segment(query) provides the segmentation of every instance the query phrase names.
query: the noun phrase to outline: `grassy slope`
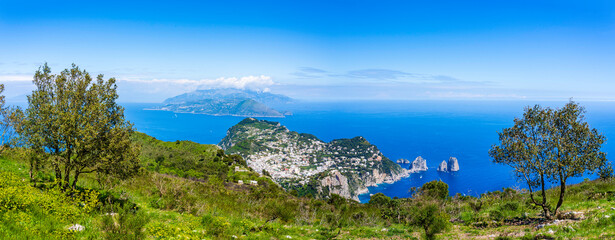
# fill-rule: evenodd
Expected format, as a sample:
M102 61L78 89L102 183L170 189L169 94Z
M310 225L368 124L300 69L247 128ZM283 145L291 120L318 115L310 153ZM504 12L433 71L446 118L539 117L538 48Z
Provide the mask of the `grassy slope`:
M210 178L206 181L195 181L168 174L157 173L155 166L148 166L149 170L134 178L120 182L111 189L102 189L90 175L80 182L83 191L93 189L117 199L132 202L146 216L141 220L145 223L143 234L149 239L200 239L214 238L227 239L234 236L245 239L286 239L288 235L294 239L323 239L339 233L338 238L380 239L384 238L403 239L420 237L421 229L394 220L380 218L390 209L336 199L326 201L294 197L283 191L269 180L251 172L235 173L229 169L226 179ZM564 224L553 225L538 229L540 211L526 204L527 194L511 190L486 194L479 199L458 197L447 200L442 208L450 215L454 223L451 229L438 237L450 239L469 238L494 238L498 236L507 236L516 238L546 235L563 238L575 238L602 239L615 237L615 183L611 181L590 181L569 187L569 195L561 210L580 212L586 217L582 220L567 220ZM83 199L69 199L51 190L31 187L27 181L28 175L27 165L19 155L7 154L0 158L0 173L3 179L14 179L0 188L0 239L57 239L64 238L95 239L103 237L110 226L105 224L105 210L86 208ZM215 147L187 142L161 142L145 136L138 136L137 142L142 144L144 165L152 162L158 154L173 154L175 160L204 158L205 163L213 160ZM259 181L259 186L240 185L232 183L238 179L253 179ZM396 206L402 211L416 203L409 199L399 199ZM86 227L86 231L74 233L65 229L76 222ZM21 205L12 209L2 209L2 203L6 204L8 198ZM513 224L525 221L522 225Z

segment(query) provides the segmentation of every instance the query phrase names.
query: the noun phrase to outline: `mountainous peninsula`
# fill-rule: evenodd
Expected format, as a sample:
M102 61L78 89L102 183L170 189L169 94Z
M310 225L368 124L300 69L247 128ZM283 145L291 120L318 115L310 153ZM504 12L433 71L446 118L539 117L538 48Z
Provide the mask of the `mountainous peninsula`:
M315 195L320 196L334 193L347 198L358 200L358 194L367 193L367 187L383 183L391 183L408 176L409 172L383 155L377 148L362 137L355 137L351 139L338 139L327 143L310 134L298 133L290 130L276 122L247 118L229 129L226 136L218 145L231 154L238 154L244 157L251 168L258 172L266 172L284 188L297 190L299 195Z
M293 102L293 100L287 96L265 92L227 88L228 89L219 89L199 90L179 95L165 100L162 105L153 109L160 110L170 111L178 113L187 113L202 114L218 116L232 116L255 117L283 117L292 113L275 110L269 106L274 105L280 105Z

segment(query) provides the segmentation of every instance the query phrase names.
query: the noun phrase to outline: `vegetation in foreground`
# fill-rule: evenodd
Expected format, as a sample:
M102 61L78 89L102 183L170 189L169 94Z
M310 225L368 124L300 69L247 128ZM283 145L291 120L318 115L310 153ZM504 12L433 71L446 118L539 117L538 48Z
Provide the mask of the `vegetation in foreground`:
M442 238L449 239L471 238L528 239L567 238L607 239L615 237L615 184L603 155L597 150L604 140L574 114L564 116L568 107L546 114L538 113L542 145L529 146L518 140L527 137L523 131L501 135L502 145L491 152L497 162L508 163L512 160L532 163L515 169L523 174L530 174L534 180L561 181L582 171L601 170L601 179L542 191L538 196L524 190L505 189L476 197L458 195L450 197L445 182L432 181L413 191L413 198L392 199L382 194L374 194L366 205L333 194L323 199L296 196L283 190L269 178L251 170L240 156L228 155L214 146L202 145L186 141L164 142L133 131L130 123L124 120L122 108L115 104L116 97L114 79L104 80L100 75L94 83L88 73L75 67L53 76L45 65L34 77L37 88L29 98L29 107L25 111L8 109L0 97L1 123L4 138L0 154L0 239L261 239L384 239ZM566 135L567 130L582 137L581 141ZM541 156L535 159L531 154L554 154L564 157ZM548 171L535 163L556 167ZM13 128L19 135L19 139L11 139ZM515 151L515 147L528 147L530 151ZM522 154L512 158L499 158L511 154ZM526 115L530 125L537 123Z
M563 204L560 219L553 221L544 220L541 208L537 208L529 201L527 192L510 189L483 194L479 197L461 196L448 197L447 185L441 182L432 182L420 188L412 199L392 199L382 194L374 194L368 204L362 204L333 195L328 199L298 198L286 192L265 177L253 172L239 172L229 171L227 181L214 178L204 181L193 180L147 170L130 179L117 182L113 188L103 189L94 178L85 178L78 188L69 192L62 192L54 185L52 172L41 171L37 177L38 183L35 188L28 180L28 168L18 149L7 150L0 160L0 239L11 239L223 239L236 238L245 239L402 239L434 238L445 239L474 238L526 239L555 238L607 239L615 237L615 184L612 179L589 181L569 186L567 201ZM258 186L238 185L233 179L258 179ZM547 190L547 197L559 196L558 189ZM68 229L76 224L84 226L83 232Z

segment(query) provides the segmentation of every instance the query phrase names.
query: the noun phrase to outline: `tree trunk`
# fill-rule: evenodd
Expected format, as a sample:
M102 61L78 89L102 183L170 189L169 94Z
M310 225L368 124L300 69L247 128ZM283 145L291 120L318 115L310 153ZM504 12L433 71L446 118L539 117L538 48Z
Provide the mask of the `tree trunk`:
M545 218L550 220L551 219L550 210L547 203L547 198L545 188L544 177L541 173L541 188L542 202L542 206Z
M566 182L565 180L561 180L560 183L560 194L558 202L554 211L554 215L557 215L558 211L562 204L564 200L566 187Z
M61 170L58 163L55 163L53 164L54 166L56 178L56 181L62 181L62 175Z
M81 171L76 171L75 174L74 179L72 183L72 188L74 189L76 188L76 184L79 178L80 172Z

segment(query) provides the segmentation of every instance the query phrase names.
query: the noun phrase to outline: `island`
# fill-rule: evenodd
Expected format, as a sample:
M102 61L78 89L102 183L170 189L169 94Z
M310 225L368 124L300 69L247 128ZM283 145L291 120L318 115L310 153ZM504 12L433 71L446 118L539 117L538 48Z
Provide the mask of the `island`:
M230 88L228 89L217 89L199 90L183 94L167 99L159 106L149 109L156 110L171 111L177 113L184 113L203 114L217 116L265 117L284 117L293 113L286 111L279 111L269 107L272 105L282 105L294 102L294 100L286 96L267 92L235 89Z
M428 169L426 162L426 160L420 156L418 156L412 163L412 165L410 171L410 172L414 173L416 172L427 171Z
M384 183L392 183L404 177L409 176L409 171L401 167L383 155L376 146L370 143L363 137L356 137L348 139L337 139L330 142L325 142L310 134L291 131L277 122L247 118L228 130L226 136L218 145L229 154L238 154L245 158L249 167L258 172L267 173L276 182L286 189L298 191L300 195L326 196L336 194L346 198L358 200L358 195L368 192L368 187Z
M459 171L459 166L457 158L453 157L450 157L448 161L444 160L441 162L437 170L443 172L454 172Z
M398 159L396 162L399 164L408 164L411 162L407 159L401 158L402 159Z

